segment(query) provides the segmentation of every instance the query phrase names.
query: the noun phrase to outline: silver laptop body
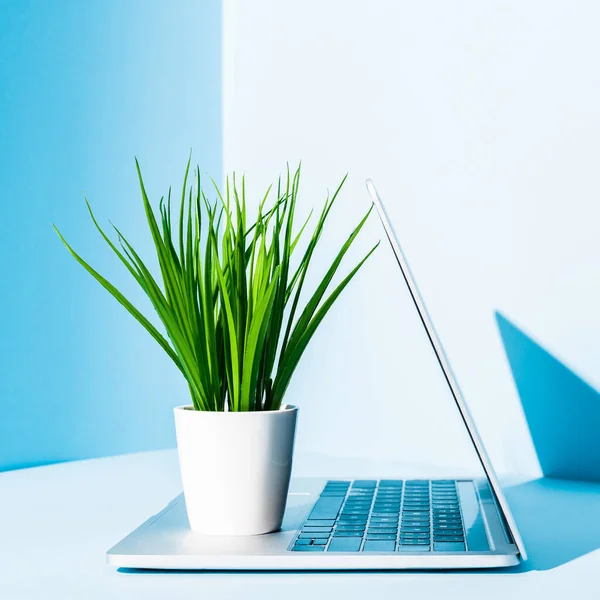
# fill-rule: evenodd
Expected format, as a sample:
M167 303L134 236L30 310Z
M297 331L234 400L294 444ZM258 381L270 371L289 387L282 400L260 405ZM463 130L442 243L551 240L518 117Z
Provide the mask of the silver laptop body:
M492 466L466 405L383 205L372 182L368 179L367 186L434 352L485 473L486 478L428 479L403 479L371 480L292 479L283 525L280 531L268 535L236 537L202 536L189 530L183 494L177 497L159 513L148 520L107 552L107 563L118 567L148 569L207 570L379 570L487 568L512 566L527 558L523 543Z

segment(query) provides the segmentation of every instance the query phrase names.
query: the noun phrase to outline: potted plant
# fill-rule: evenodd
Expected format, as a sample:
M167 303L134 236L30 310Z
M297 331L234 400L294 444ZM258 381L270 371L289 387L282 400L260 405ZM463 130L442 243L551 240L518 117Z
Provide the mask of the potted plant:
M302 302L307 273L328 217L346 178L325 202L310 236L303 242L311 215L296 232L294 223L301 168L279 180L275 191L270 186L259 204L255 218L248 217L245 180L227 179L223 195L214 181L215 198L211 202L196 170L188 187L189 161L186 169L180 201L172 216L171 192L159 202L157 215L150 204L137 159L136 162L144 209L160 267L160 278L154 276L120 230L113 226L116 239L112 240L98 223L86 199L93 225L150 299L167 337L130 301L74 251L55 226L56 231L74 258L133 315L168 355L188 382L191 403L174 408L178 453L189 522L195 532L218 535L251 535L275 531L281 527L290 478L296 423L297 407L284 404L285 394L297 364L323 318L376 246L329 292L330 286L341 262L369 216L370 210L348 237L315 290Z

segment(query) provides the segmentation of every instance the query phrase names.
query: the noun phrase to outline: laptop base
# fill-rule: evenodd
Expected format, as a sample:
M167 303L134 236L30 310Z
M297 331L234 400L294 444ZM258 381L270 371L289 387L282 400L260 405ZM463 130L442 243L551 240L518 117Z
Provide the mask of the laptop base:
M326 479L292 479L284 521L280 531L267 535L235 537L203 536L189 530L183 495L179 496L160 512L149 519L115 546L107 554L107 562L112 566L136 569L185 570L287 570L291 571L314 570L424 570L494 568L512 566L519 563L518 549L510 540L491 494L486 496L487 482L460 478L457 483L472 483L481 493L478 512L465 495L461 500L467 546L470 537L481 547L481 524L485 523L488 550L451 552L439 551L420 551L403 550L399 541L394 552L362 551L348 552L326 551L312 552L294 551L300 535L327 484ZM367 544L367 533L363 545Z

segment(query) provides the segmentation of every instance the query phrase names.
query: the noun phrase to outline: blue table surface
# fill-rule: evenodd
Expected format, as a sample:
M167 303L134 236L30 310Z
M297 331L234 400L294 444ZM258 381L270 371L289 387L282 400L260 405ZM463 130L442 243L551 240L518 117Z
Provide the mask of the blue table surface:
M600 598L597 576L600 566L600 484L538 479L504 487L531 559L510 570L492 571L417 573L412 572L332 573L123 573L105 564L105 551L177 495L181 488L175 451L168 450L55 465L0 474L0 598L10 600L35 599L117 599L256 598L316 599L325 598L497 598ZM369 464L358 465L355 461L318 456L303 460L299 475L334 476L376 474Z

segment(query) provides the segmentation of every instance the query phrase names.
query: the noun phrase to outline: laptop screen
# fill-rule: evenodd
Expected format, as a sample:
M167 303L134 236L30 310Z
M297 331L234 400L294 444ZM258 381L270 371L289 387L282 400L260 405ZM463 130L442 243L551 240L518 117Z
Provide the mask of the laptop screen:
M394 254L410 293L411 298L416 309L449 389L456 404L475 450L489 482L510 532L524 560L527 558L526 552L515 522L490 460L467 407L440 340L436 332L409 267L391 223L380 198L372 181L367 179L366 186L375 205Z

